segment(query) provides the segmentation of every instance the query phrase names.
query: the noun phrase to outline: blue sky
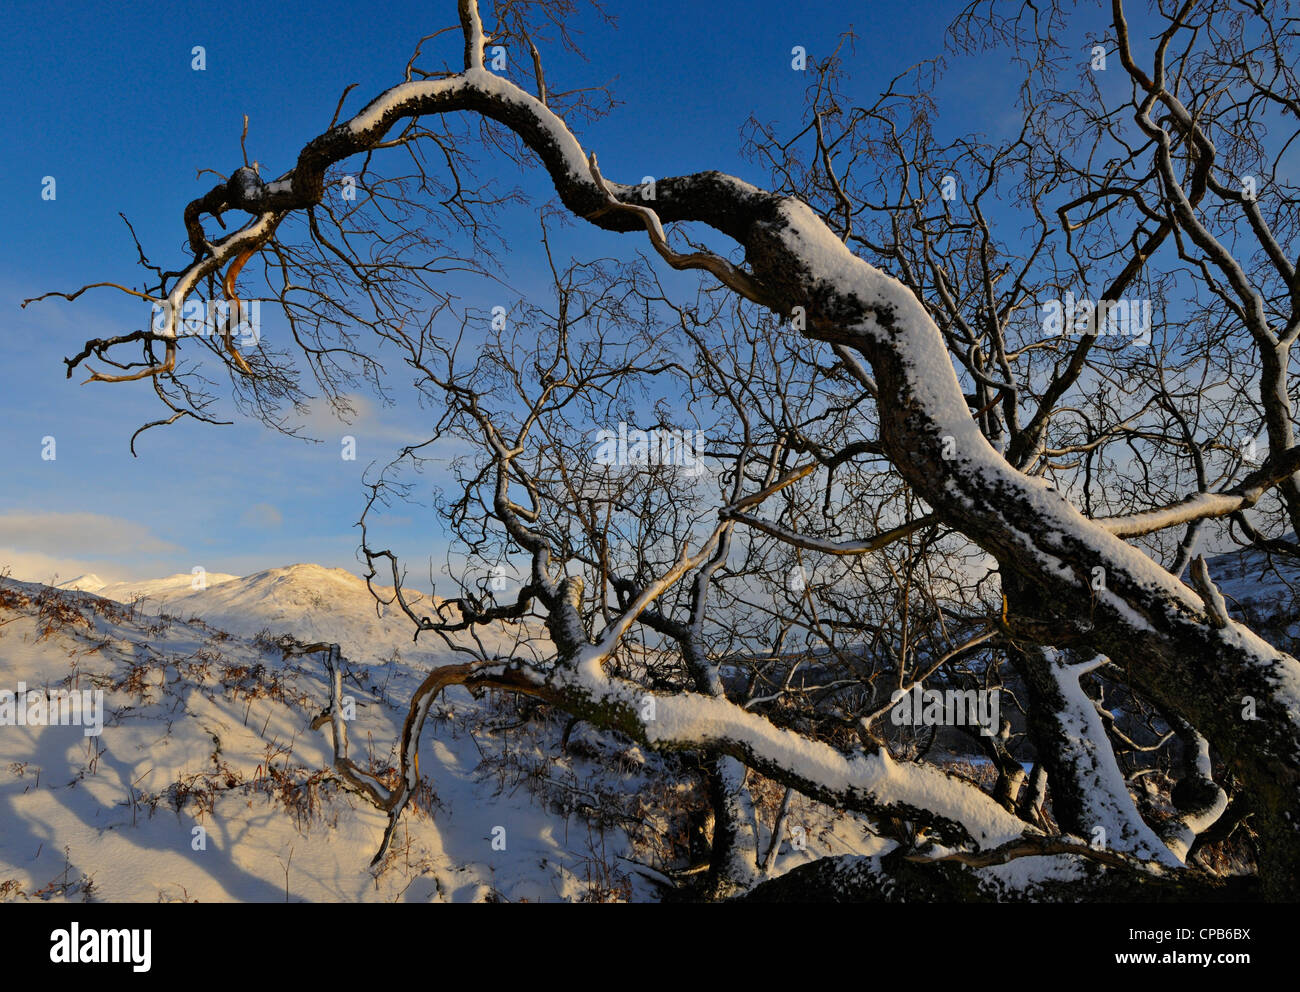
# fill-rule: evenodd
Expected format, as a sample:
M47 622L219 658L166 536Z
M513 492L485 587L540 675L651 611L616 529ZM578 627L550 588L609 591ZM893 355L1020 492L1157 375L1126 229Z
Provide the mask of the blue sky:
M63 363L85 340L142 326L140 304L108 289L19 309L22 298L102 280L140 284L134 248L117 212L128 215L153 261L177 269L187 260L180 211L214 181L200 167L227 173L239 164L242 114L250 114L249 150L266 175L283 172L304 142L323 130L345 85L356 82L349 111L398 80L418 37L455 22L455 0L370 6L349 3L101 3L8 5L0 49L8 116L0 135L8 196L0 234L0 355L0 563L17 577L44 580L92 571L111 581L206 569L241 574L303 560L357 570L355 522L363 505L362 472L418 435L429 414L408 400L390 408L361 396L355 423L341 425L322 412L309 419L318 446L277 435L253 420L218 428L185 421L141 436L136 459L127 451L130 434L162 411L148 383L80 385L65 378ZM622 106L580 134L609 177L625 182L716 167L760 183L765 178L739 156L739 128L750 113L788 124L797 120L807 77L788 68L793 44L822 56L851 23L859 34L852 86L858 101L870 102L891 76L942 48L944 28L960 3L761 2L723 6L671 0L663 4L610 4L620 23L610 28L585 13L577 20L589 63L557 50L546 54L549 83L559 89L608 83ZM447 545L430 510L416 505L395 507L380 531L416 573L442 561ZM532 202L503 216L512 250L506 265L524 287L538 264L536 209L554 194L540 174L523 180ZM946 76L941 107L958 124L983 116L993 132L1001 122L984 90L986 68L965 63ZM643 244L577 227L563 248L579 256L626 255ZM340 459L338 437L357 437L357 461ZM437 51L458 58L459 35L447 34ZM190 69L195 44L206 48L206 70ZM42 460L42 438L55 437L57 458ZM40 197L45 176L56 178L56 200Z

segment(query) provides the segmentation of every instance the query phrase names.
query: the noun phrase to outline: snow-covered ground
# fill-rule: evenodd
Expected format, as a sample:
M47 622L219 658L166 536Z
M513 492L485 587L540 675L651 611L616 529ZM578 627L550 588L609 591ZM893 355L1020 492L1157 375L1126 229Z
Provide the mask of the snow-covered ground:
M282 634L340 644L348 663L345 689L358 703L350 731L353 759L380 774L397 763L393 750L411 692L430 667L461 658L434 640L411 641L409 621L376 604L362 580L343 570L298 564L241 578L209 574L204 589L192 589L192 575L108 586L89 575L69 583L94 593L0 579L0 690L102 690L103 733L88 737L81 726L0 726L0 899L213 900L510 900L655 899L659 892L644 866L681 869L691 862L690 826L683 815L695 778L667 760L579 724L562 750L560 716L525 722L514 699L493 694L478 700L456 687L434 706L422 743L420 769L429 787L405 814L382 872L368 871L386 818L358 796L338 788L328 770L332 747L329 727L309 728L327 700L320 655L284 658L274 642ZM856 819L800 800L789 823L802 827L806 850L782 843L778 872L830 853L876 854L889 848ZM765 844L780 792L772 785L760 831Z
M215 900L650 900L660 896L650 868L685 869L699 853L699 825L685 811L701 805L694 776L669 759L580 724L561 747L562 715L526 720L519 700L492 694L478 700L457 687L435 704L422 741L420 768L428 787L404 816L382 872L367 870L386 819L365 801L338 787L330 773L331 729L309 727L327 700L320 656L283 657L275 642L281 635L340 644L347 662L345 690L357 700L351 756L381 775L396 764L394 747L411 692L430 667L464 659L431 638L412 643L410 623L393 607L378 606L361 579L345 570L300 564L240 577L208 573L200 590L191 575L109 585L88 574L58 588L0 579L0 692L37 689L103 690L103 733L88 737L81 726L0 726L0 899ZM1210 570L1233 608L1268 613L1295 634L1292 588L1300 588L1300 567L1268 565L1262 555L1249 552L1216 557ZM788 822L807 842L801 851L782 841L777 873L826 854L880 854L891 848L860 820L799 799ZM782 789L758 780L759 832L765 850ZM429 596L406 590L419 608L430 608Z

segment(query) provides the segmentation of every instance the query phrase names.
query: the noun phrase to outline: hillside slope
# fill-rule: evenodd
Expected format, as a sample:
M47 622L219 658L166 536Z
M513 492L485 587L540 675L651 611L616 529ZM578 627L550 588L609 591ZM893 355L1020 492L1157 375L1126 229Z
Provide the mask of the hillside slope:
M327 699L320 656L282 657L274 641L281 634L340 642L347 658L346 691L356 699L352 758L380 775L394 774L394 745L412 691L429 667L452 660L453 652L430 641L411 647L409 624L379 617L362 580L338 570L301 564L220 582L199 592L160 588L160 613L141 610L92 594L0 579L0 689L102 691L102 734L90 736L77 726L0 726L0 899L413 901L653 899L659 895L649 868L682 869L692 858L687 807L700 804L692 771L581 725L572 732L567 751L559 745L565 720L495 693L478 700L456 687L435 703L422 741L420 769L427 785L405 815L381 873L366 870L386 825L383 814L337 785L329 769L331 729L309 729ZM800 800L794 811L809 837L805 851L782 844L781 871L826 853L876 853L883 845L857 820Z

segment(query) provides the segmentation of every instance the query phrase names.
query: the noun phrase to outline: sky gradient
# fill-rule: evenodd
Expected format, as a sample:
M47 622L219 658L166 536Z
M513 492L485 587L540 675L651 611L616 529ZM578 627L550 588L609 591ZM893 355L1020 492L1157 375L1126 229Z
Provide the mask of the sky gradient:
M242 574L304 560L358 571L356 522L363 505L362 472L422 433L430 414L402 396L392 408L358 396L358 419L346 426L319 409L306 420L319 445L286 438L233 411L234 426L214 427L188 421L141 435L134 459L127 446L133 430L163 412L148 383L78 385L85 373L66 379L62 359L79 351L85 340L142 327L141 304L111 290L92 290L74 302L50 301L19 309L25 297L102 280L141 285L135 250L118 212L129 217L153 262L177 269L187 260L181 209L215 181L202 167L227 173L239 164L241 115L250 115L249 153L269 176L285 171L303 143L325 128L344 87L356 81L345 115L397 81L418 38L455 21L455 3L364 5L349 3L108 4L19 4L8 8L0 48L6 92L14 94L1 140L9 198L0 229L0 295L4 337L0 445L0 564L18 578L47 581L93 571L109 582L204 569ZM613 28L584 13L577 21L589 63L557 50L546 54L549 85L561 89L609 83L620 107L578 135L617 182L717 168L761 184L766 178L740 155L740 128L750 113L787 126L798 120L808 76L789 69L793 44L823 56L851 24L859 34L850 87L859 102L870 102L892 76L942 49L944 28L960 3L853 5L820 1L744 4L743 16L723 17L715 7L673 0L660 4L612 4ZM397 506L384 517L381 534L418 574L442 560L447 544L430 509ZM531 202L503 215L516 287L527 292L539 262L537 211L554 193L541 173L518 180ZM993 134L1004 121L985 91L991 67L958 62L942 82L944 117L967 130L975 113ZM563 244L567 257L628 256L645 244L576 225ZM357 437L357 460L341 461L338 438ZM448 33L435 51L456 58L460 35ZM206 49L206 70L190 68L195 44ZM41 199L45 176L56 178L57 199ZM45 437L56 439L56 459L41 458Z

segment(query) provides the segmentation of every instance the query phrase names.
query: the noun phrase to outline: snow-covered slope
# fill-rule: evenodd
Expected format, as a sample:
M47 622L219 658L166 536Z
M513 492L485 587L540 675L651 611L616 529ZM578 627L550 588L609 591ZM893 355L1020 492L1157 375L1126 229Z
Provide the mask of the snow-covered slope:
M1231 606L1252 607L1258 610L1273 611L1288 608L1300 591L1300 562L1278 555L1268 555L1260 551L1247 549L1218 555L1206 561L1210 572Z
M193 575L183 573L162 579L94 585L98 577L86 575L58 587L84 591L125 604L139 603L143 612L184 619L196 617L224 631L249 637L262 633L274 636L288 633L305 642L339 643L346 657L369 665L392 657L395 650L401 657L427 662L446 647L426 634L417 645L412 639L414 626L393 600L392 589L378 584L374 587L389 603L378 602L360 577L344 569L310 564L294 564L241 577L207 572L205 587L196 590ZM420 614L432 611L439 601L410 587L403 589L408 603Z
M415 796L377 879L368 870L386 819L368 803L338 787L330 772L331 728L310 729L327 696L319 655L284 658L264 633L339 642L347 658L345 690L356 699L352 758L378 775L394 774L395 746L411 693L431 666L463 660L440 642L422 639L418 652L410 646L410 621L379 617L363 581L341 570L297 565L218 582L199 592L158 586L162 606L137 608L95 595L0 579L0 688L102 690L102 734L88 737L81 726L0 726L0 899L391 901L654 899L658 891L641 865L681 869L692 861L687 808L696 780L682 765L580 724L561 748L565 717L556 713L527 718L514 698L492 694L479 699L456 687L433 704L422 743L420 771L428 787ZM876 854L889 847L856 819L798 799L792 813L807 835L806 849L781 848L778 872L828 853ZM770 819L759 830L766 845ZM781 791L771 787L773 810Z
M346 570L311 564L298 564L264 571L228 582L210 584L206 590L189 591L166 600L166 613L186 617L195 615L224 630L249 637L265 630L272 634L291 633L303 641L339 643L346 657L370 665L388 659L396 648L403 656L426 660L441 647L425 634L417 648L412 642L413 625L396 604L382 605L372 596L364 580ZM434 605L429 596L412 589L404 589L406 600L418 611L430 611ZM376 586L383 597L391 600L391 590Z
M1210 572L1225 599L1231 614L1244 622L1271 643L1295 655L1300 653L1300 561L1278 554L1269 555L1257 550L1239 550L1217 556L1207 561Z

